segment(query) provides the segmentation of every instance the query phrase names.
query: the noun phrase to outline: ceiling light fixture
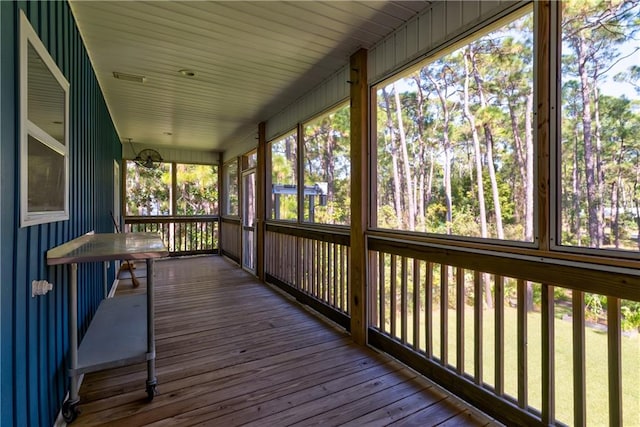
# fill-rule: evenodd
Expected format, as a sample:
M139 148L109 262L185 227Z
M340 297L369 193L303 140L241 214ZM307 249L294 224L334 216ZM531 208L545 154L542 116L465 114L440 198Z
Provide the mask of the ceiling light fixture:
M181 69L183 70L179 70L179 73L183 75L184 76L189 77L193 77L196 75L194 71L186 69Z
M144 83L146 82L146 78L145 76L130 74L117 72L113 71L113 77L117 79L134 82L139 83Z

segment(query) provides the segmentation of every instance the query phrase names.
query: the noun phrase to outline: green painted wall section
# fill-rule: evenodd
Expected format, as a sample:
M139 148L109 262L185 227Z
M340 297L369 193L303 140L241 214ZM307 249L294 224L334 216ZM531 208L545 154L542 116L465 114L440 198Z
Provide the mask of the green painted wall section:
M68 390L68 379L66 375L68 294L66 286L68 275L66 267L48 267L45 262L46 250L92 230L99 232L113 231L109 212L113 209L113 161L121 160L121 146L98 83L67 2L51 1L8 2L0 1L0 208L0 397L0 426L52 426ZM20 9L24 12L70 84L70 220L23 228L19 227L19 107L18 26ZM101 264L86 264L79 267L79 302L78 307L80 334L84 332L103 295ZM31 298L31 280L45 279L54 284L53 291L42 297ZM111 266L108 277L109 283L113 282L114 272Z

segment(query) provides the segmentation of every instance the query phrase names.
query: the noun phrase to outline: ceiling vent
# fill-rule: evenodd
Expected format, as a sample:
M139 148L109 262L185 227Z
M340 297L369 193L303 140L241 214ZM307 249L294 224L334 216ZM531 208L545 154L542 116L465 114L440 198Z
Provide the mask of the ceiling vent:
M146 78L147 77L138 75L122 73L118 72L113 72L113 77L117 79L139 83L144 83L146 82Z

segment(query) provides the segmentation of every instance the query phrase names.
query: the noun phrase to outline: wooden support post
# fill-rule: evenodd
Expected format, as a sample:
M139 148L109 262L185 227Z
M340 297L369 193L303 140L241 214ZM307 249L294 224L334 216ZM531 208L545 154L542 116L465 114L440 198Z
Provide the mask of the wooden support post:
M350 91L351 109L350 113L351 143L351 230L350 234L351 254L349 268L350 288L351 332L354 341L359 344L366 345L367 329L367 279L366 268L368 260L365 236L368 222L369 203L369 181L367 156L369 135L368 119L369 97L367 78L367 50L360 49L350 57Z
M170 214L174 216L178 215L177 210L177 166L176 162L171 162L171 180L170 203Z
M538 218L538 243L541 250L548 251L551 245L550 238L551 190L550 185L550 138L555 136L550 134L551 112L550 104L551 98L551 83L555 78L557 71L553 70L551 62L552 48L556 57L559 51L551 45L551 1L538 1L535 5L538 9L538 24L536 28L538 33L537 64L534 76L536 84L537 100L536 112L537 122L537 162L538 180L537 184ZM553 7L559 6L555 3Z
M256 208L255 235L257 247L256 261L255 266L256 270L256 274L260 280L264 280L265 276L264 258L265 250L265 231L266 209L266 158L265 154L266 146L266 122L260 122L258 129L257 169L256 172Z

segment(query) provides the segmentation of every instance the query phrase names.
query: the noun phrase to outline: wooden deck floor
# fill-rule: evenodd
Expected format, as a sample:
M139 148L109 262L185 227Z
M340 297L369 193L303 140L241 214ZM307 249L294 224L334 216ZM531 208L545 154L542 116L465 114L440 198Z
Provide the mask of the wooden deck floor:
M145 390L146 370L144 364L88 374L80 390L80 414L74 425L108 424L122 426L146 425L163 426L201 425L229 427L239 425L270 426L301 425L351 425L482 426L496 423L390 358L354 344L348 335L322 320L220 257L213 256L156 261L156 315L158 396L147 404ZM144 278L140 288L133 290L129 281L121 281L118 293L144 292Z

